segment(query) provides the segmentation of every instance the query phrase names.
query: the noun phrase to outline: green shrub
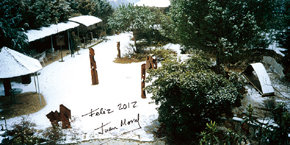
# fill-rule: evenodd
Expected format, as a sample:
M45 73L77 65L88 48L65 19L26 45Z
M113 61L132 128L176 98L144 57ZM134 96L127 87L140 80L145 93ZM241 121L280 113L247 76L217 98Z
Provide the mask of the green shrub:
M287 136L290 132L290 127L289 129L290 123L290 114L286 108L285 104L283 103L281 103L277 104L279 105L273 104L274 106L271 110L271 114L274 118L275 123L279 126L271 124L270 121L266 123L259 121L253 117L253 109L250 104L247 110L246 117L243 122L247 124L252 131L246 134L249 140L250 139L251 140L251 144L255 144L272 145L272 144L279 145L285 145L290 143L290 138ZM267 119L268 121L270 119L268 117Z
M12 136L13 139L10 140L6 142L1 142L4 144L35 144L39 143L40 139L37 135L37 131L35 128L36 124L28 120L27 118L23 117L21 120L21 122L12 126L12 131L8 131L10 132L8 134Z
M47 130L44 130L43 135L43 137L49 142L47 143L53 145L58 143L59 142L65 141L65 135L62 130L59 126L54 125L51 127L45 129Z
M188 143L198 138L199 133L205 128L205 124L211 120L219 120L219 116L224 113L231 113L231 109L238 99L241 98L241 94L237 89L233 83L221 75L218 75L211 70L210 61L197 54L193 56L185 62L179 62L175 60L166 60L162 62L162 67L156 70L151 70L147 81L151 81L154 79L151 85L146 88L147 91L152 94L156 104L161 104L158 109L159 115L159 122L165 127L165 131L164 131L169 143Z
M200 142L199 140L200 145L204 145L219 144L225 145L240 144L243 142L246 142L245 138L239 134L238 134L234 132L229 129L222 127L217 126L216 123L211 121L210 123L206 123L206 127L204 131L201 132L201 137Z
M156 56L157 60L160 61L167 59L169 59L177 55L176 54L174 51L166 49L158 48L151 51L151 52L153 56Z

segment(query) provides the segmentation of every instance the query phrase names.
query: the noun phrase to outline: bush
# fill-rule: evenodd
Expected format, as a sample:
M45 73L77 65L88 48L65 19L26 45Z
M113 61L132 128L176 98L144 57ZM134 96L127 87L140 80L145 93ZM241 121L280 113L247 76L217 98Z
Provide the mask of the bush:
M252 130L246 133L246 134L248 138L251 142L251 144L255 144L272 145L272 144L279 145L285 145L290 143L290 139L288 135L290 131L289 125L290 127L290 113L288 112L284 103L279 103L277 106L275 103L271 103L269 110L270 110L271 114L274 118L275 123L279 126L271 124L269 118L263 120L267 121L268 119L268 122L266 123L259 121L253 116L253 108L249 105L247 110L246 117L243 122L242 124L246 124L247 128L247 130Z
M171 50L159 48L155 48L157 49L153 49L150 53L157 58L158 62L161 61L166 60L164 59L169 59L176 56L176 52L175 52Z
M162 67L156 70L151 70L147 81L151 81L154 79L151 85L146 88L147 91L152 94L156 104L161 104L158 109L159 115L159 122L165 126L165 134L170 144L171 143L188 143L196 139L201 131L205 128L205 124L211 120L219 120L219 116L224 113L231 113L231 109L239 98L242 96L235 86L235 84L231 82L221 75L218 75L211 70L210 61L198 54L193 56L185 62L178 62L175 60L166 60L162 63Z
M280 103L273 109L272 113L274 117L275 122L277 123L279 127L274 129L271 133L269 137L270 144L288 144L290 143L290 139L288 136L288 135L290 132L290 127L289 129L290 123L290 114L286 108L286 106L284 103Z
M206 123L206 127L204 131L201 132L201 137L202 137L199 142L200 144L201 145L221 144L226 145L237 144L241 144L242 142L246 142L245 138L242 136L226 128L218 127L215 122L210 121L212 122L208 123Z
M57 143L65 140L65 135L62 130L59 126L53 125L53 126L46 129L43 133L44 138L49 141L47 142L50 144L57 144Z
M40 138L38 137L37 136L37 131L35 128L36 124L30 121L23 117L20 123L16 124L12 126L12 131L8 131L8 135L12 137L12 139L10 139L2 141L2 144L36 144L40 142Z

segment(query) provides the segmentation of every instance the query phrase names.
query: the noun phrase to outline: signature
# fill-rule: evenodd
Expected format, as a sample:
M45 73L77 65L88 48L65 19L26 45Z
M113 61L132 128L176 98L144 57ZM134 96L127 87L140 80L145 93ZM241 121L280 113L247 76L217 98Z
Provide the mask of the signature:
M96 109L90 109L90 112L89 112L81 116L83 117L88 116L92 117L97 116L108 114L110 114L114 112L114 109L106 108L98 108ZM123 103L119 103L117 106L117 110L124 110L132 108L133 109L137 107L137 101L132 101L134 102Z
M142 128L140 124L140 114L138 113L136 118L129 119L125 118L121 120L120 121L120 125L118 126L109 126L111 122L105 123L107 124L102 123L101 126L93 130L101 130L97 133L99 134L102 134L107 133L111 131L116 130L122 127L127 126L133 125L135 124L139 125L137 126L139 127L133 130L140 129Z
M126 128L130 126L130 127L129 131L127 129L125 132L121 132L117 137L118 137L142 128L140 124L140 114L138 113L135 117L131 118L125 117L119 120L118 119L115 121L118 121L113 123L110 121L105 123L101 123L97 128L93 129L98 132L96 133L102 135L108 133L115 130L122 129ZM138 101L134 101L132 102L120 103L118 104L114 107L108 108L110 107L104 107L100 108L92 109L87 113L83 114L82 117L96 117L104 115L114 114L116 112L123 113L130 109L134 109L138 107L137 102ZM132 127L134 129L130 130Z

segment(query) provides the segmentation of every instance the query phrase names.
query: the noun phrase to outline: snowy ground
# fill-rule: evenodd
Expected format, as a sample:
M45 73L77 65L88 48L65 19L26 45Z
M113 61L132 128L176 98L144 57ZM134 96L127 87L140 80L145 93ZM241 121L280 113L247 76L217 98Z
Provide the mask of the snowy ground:
M80 51L80 55L75 55L75 57L68 56L64 57L64 62L55 62L47 66L40 71L41 75L39 76L40 90L46 99L47 105L40 111L28 116L29 119L37 124L37 129L44 129L51 126L49 121L45 116L51 111L59 110L59 105L63 104L71 110L73 118L72 129L67 131L68 135L68 142L70 142L70 135L73 136L73 132L77 134L78 141L82 141L96 139L104 139L111 142L118 138L135 139L141 141L150 141L154 140L153 135L148 132L150 127L145 127L152 125L152 121L158 118L157 106L153 103L149 96L145 99L141 99L141 64L145 62L128 64L117 64L113 62L117 55L117 41L120 41L122 55L128 52L129 43L134 43L130 40L132 33L121 33L123 34L106 37L109 39L93 47L95 51L95 56L100 85L91 85L91 80L89 56L89 49L84 49ZM247 103L254 102L262 105L264 99L251 86L247 87L248 92ZM25 92L35 91L34 84L32 83L26 86L21 84L12 83L12 88L21 88ZM180 55L180 45L168 44L162 48L176 50L179 58L188 57L185 55ZM18 117L7 120L9 127L19 122L22 117ZM4 95L3 87L0 83L0 95ZM93 116L89 116L91 110L97 110ZM102 114L95 115L102 109ZM121 124L121 122L126 120L126 124ZM273 83L275 86L280 84ZM289 94L283 94L288 96ZM106 132L110 128L112 129Z
M158 116L157 107L152 101L148 95L146 99L141 99L141 63L121 64L112 63L117 55L117 41L120 41L122 54L126 53L127 48L129 45L132 34L127 33L108 37L108 40L93 47L95 51L95 57L99 79L99 85L91 85L91 80L89 56L89 49L80 50L80 55L75 55L75 57L68 56L64 57L64 62L55 62L42 69L39 78L40 86L40 90L46 99L47 105L41 110L28 116L29 119L37 124L37 129L43 129L52 126L46 116L51 111L59 110L59 105L63 104L71 110L73 118L72 128L79 133L78 137L81 140L88 140L98 138L119 138L136 139L142 141L150 141L154 140L153 135L147 132L146 126L150 125ZM26 86L12 82L12 88L21 88L25 92L35 91L34 84L32 83ZM21 117L18 117L7 120L8 126L11 126L21 120ZM89 116L91 110L99 109L93 113L93 116ZM101 114L97 114L101 109L103 110ZM126 125L120 122L126 120ZM111 129L111 131L106 132L106 129ZM4 89L1 85L0 89Z

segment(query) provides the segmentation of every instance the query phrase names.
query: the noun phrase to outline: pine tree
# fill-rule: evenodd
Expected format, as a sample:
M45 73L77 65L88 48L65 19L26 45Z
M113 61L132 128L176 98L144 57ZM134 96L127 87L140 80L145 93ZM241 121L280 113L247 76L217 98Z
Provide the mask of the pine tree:
M175 25L178 39L181 43L186 46L186 50L191 49L202 49L216 52L217 66L224 63L225 59L229 60L242 50L257 48L264 48L268 45L262 30L267 27L259 26L258 22L261 23L266 23L264 19L259 19L257 12L250 10L250 1L244 1L234 0L228 1L210 0L206 1L202 0L185 1L181 0L173 0L171 3L171 7L170 11L172 19Z
M24 10L24 8L23 10L24 5L23 1L15 0L2 0L0 3L0 38L1 40L0 49L4 46L23 52L24 52L27 44L27 37L23 32L23 28L21 24L22 20L22 14Z

